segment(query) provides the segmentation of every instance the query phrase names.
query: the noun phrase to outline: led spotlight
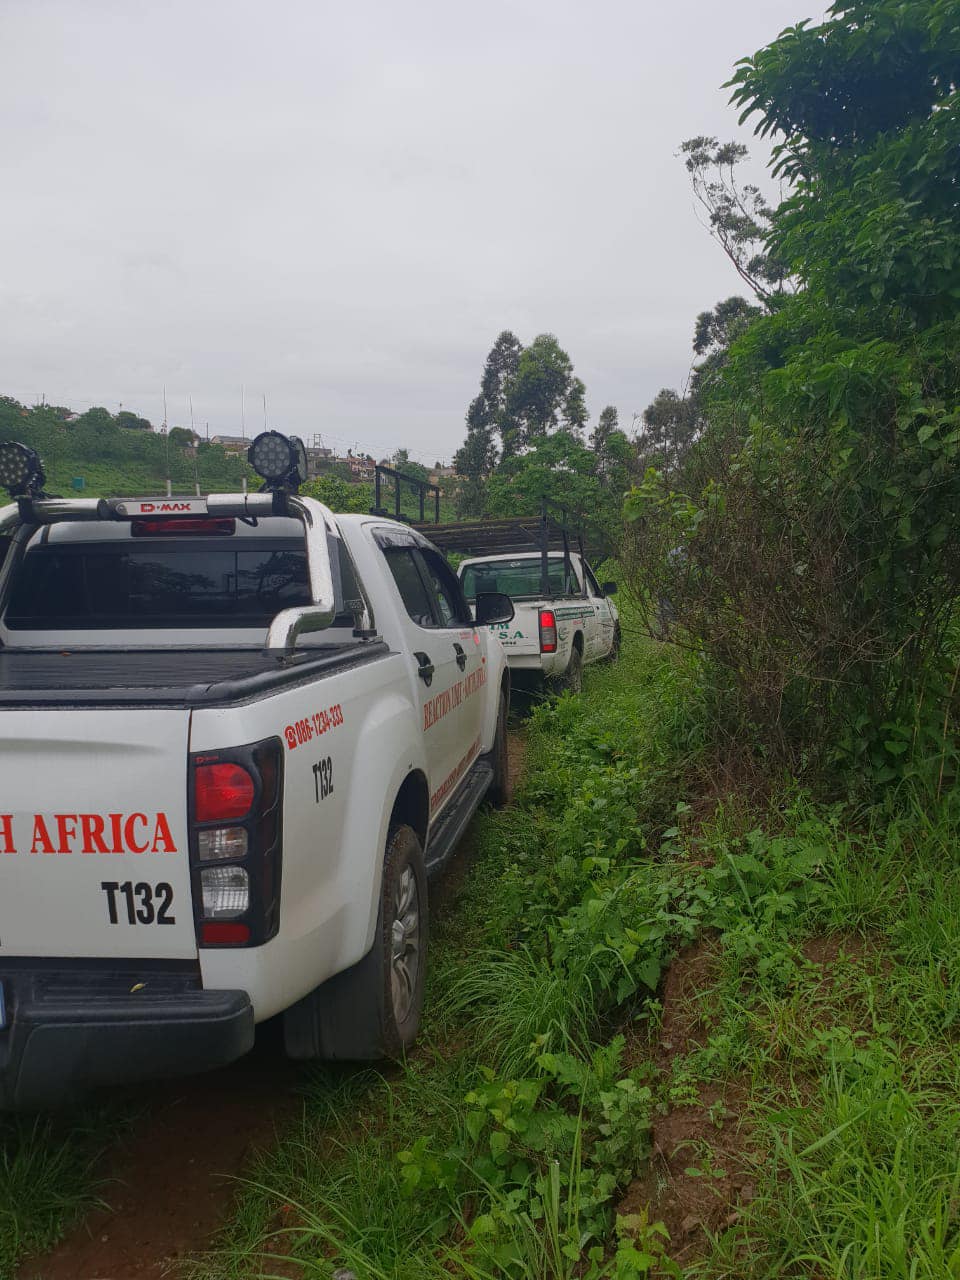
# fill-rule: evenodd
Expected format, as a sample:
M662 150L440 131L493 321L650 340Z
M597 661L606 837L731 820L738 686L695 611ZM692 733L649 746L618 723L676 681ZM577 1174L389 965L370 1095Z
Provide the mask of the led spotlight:
M250 446L247 457L250 464L269 486L281 486L296 489L307 477L307 460L305 447L299 437L289 437L277 431L267 431L258 435Z
M32 493L37 493L41 490L46 478L40 458L36 451L19 442L11 441L0 443L0 485L8 490L11 496L16 497Z

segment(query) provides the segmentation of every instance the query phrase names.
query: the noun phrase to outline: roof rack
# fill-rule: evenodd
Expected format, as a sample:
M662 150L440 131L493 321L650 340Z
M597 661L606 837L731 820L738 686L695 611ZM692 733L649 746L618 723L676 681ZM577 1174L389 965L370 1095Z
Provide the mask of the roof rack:
M567 510L543 498L539 515L498 518L452 523L413 522L415 526L441 550L473 557L478 556L539 552L541 559L541 590L545 598L552 595L549 582L549 553L563 551L565 576L568 580L572 572L570 559L571 543L585 559L584 521L580 516L575 524L569 522ZM586 581L581 583L581 593L586 593Z
M371 514L381 516L389 516L408 523L414 523L410 518L403 515L401 511L401 484L408 484L417 491L419 502L419 522L426 523L425 506L427 495L432 493L434 504L434 523L439 524L441 492L439 486L399 471L384 464L375 464L375 490L374 505L371 509ZM394 494L394 509L392 513L383 505L382 498L383 476L392 479Z

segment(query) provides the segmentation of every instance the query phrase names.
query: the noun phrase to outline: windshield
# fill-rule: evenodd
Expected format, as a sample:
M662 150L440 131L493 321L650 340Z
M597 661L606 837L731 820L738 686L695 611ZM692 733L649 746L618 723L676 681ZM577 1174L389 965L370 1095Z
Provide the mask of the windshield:
M501 592L515 599L544 597L541 582L541 558L538 554L514 559L472 563L463 570L462 579L464 592L468 599L475 599L478 593ZM575 569L570 563L566 577L563 557L551 557L548 562L549 594L553 596L580 594L581 588Z

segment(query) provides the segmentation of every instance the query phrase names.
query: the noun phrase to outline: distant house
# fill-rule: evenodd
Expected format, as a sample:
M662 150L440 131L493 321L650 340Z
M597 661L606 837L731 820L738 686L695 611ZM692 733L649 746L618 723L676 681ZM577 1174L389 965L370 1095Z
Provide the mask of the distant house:
M251 442L248 438L225 435L216 435L211 438L211 443L220 445L228 456L245 457L250 446Z
M349 456L346 460L350 468L353 480L359 482L365 482L373 479L375 474L375 466L374 462L366 457Z

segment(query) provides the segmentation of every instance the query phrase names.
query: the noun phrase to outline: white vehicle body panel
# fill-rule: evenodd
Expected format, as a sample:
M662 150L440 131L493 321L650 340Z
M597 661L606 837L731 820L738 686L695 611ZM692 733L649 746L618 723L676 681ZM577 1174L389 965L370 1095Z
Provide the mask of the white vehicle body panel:
M89 706L49 681L37 696L41 705L10 705L10 687L0 687L0 1042L4 1032L3 987L29 958L49 962L195 963L204 992L247 993L257 1022L283 1011L327 979L359 961L373 945L384 852L396 799L409 780L422 787L427 862L445 815L462 812L468 772L494 745L502 689L510 681L504 651L495 633L469 623L454 575L448 570L462 612L451 626L421 626L410 616L378 537L414 540L423 565L435 551L403 525L365 516L342 516L336 522L375 621L377 634L357 639L346 626L301 637L296 646L305 674L263 649L263 628L137 627L94 633L77 626L59 631L0 616L0 661L14 661L16 652L48 664L62 662L66 685L79 657L110 649L123 660L172 662L190 667L198 653L216 668L218 648L264 664L264 680L234 694L206 697L206 683L191 685L177 706L161 705L163 691L129 689ZM211 758L267 740L278 740L282 771L282 852L278 930L260 946L199 945L198 867L191 846L190 757ZM43 529L44 547L123 539L127 532L116 524L89 523ZM169 923L156 923L157 885L170 886ZM237 524L238 543L268 536L268 519L253 529ZM435 670L428 686L417 653L428 657ZM128 921L123 884L134 898L134 919ZM276 520L278 532L288 539L295 521ZM115 885L113 912L105 884Z
M29 710L0 711L0 776L2 780L0 855L0 955L27 956L140 957L145 951L159 959L196 957L197 947L191 898L185 787L171 787L170 761L187 761L189 713L181 710ZM132 923L117 896L123 883L129 883L141 918L163 914L163 923ZM113 913L104 883L117 885ZM170 886L159 897L157 884ZM152 887L137 894L136 885Z
M571 552L569 558L575 578L574 591L535 598L513 596L515 616L511 622L490 628L502 643L511 671L550 680L563 676L569 666L574 643L581 644L584 664L603 660L614 648L619 615L614 603L601 592L592 571L579 554ZM494 578L497 566L502 565L507 569L531 564L539 574L540 553L521 553L468 558L458 566L458 575L463 582L467 569L489 566ZM554 612L557 625L557 647L555 652L541 652L539 618L544 608ZM563 552L549 552L548 560L552 570L563 563ZM498 583L494 589L505 590L505 584Z

